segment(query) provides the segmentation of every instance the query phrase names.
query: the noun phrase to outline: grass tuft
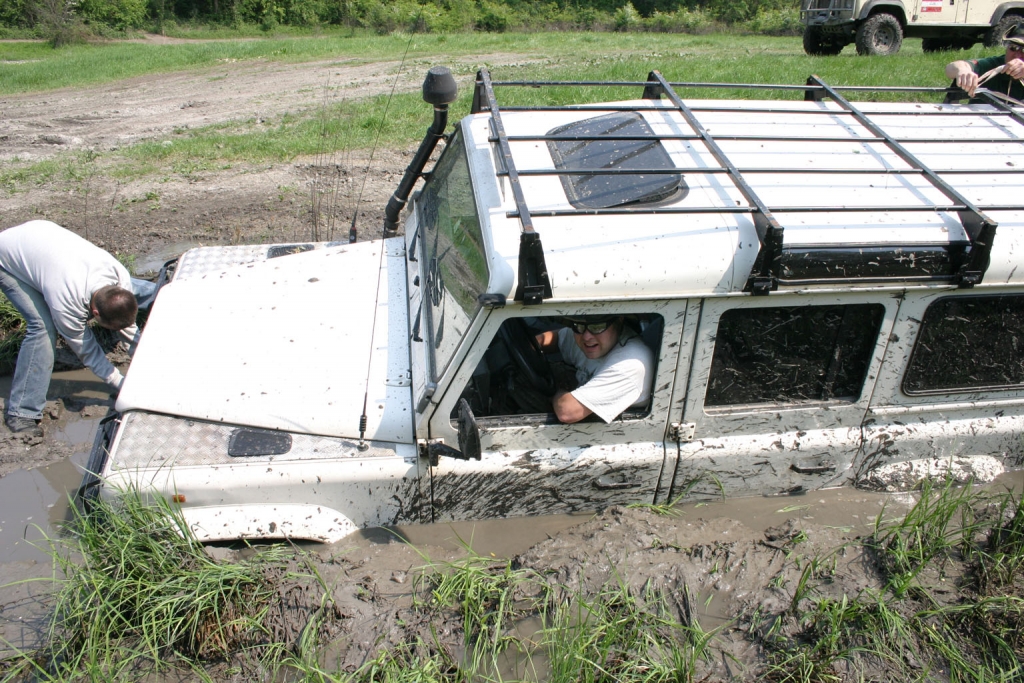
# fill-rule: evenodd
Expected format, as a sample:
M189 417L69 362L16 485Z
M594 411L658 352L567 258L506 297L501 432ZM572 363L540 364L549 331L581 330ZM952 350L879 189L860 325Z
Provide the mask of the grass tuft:
M281 580L311 580L311 576L297 574L290 559L295 551L285 545L259 551L245 562L229 563L214 560L195 537L179 511L163 499L150 500L133 490L126 490L113 502L98 500L88 515L76 510L63 538L51 541L51 554L61 575L46 641L48 645L38 652L24 654L14 673L49 681L88 679L109 681L136 680L141 670L166 670L174 667L197 668L208 662L234 660L259 670L269 670L300 645L301 635L282 635L280 586ZM331 605L327 599L311 618L307 630L316 635Z

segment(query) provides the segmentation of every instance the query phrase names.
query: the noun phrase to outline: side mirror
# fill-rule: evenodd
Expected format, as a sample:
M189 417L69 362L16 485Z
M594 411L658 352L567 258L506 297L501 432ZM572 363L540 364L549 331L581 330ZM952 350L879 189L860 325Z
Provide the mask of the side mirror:
M464 459L471 459L480 460L482 451L479 430L474 414L466 399L462 398L459 403L458 436L459 445Z
M439 440L427 444L427 456L431 466L437 466L441 456L464 460L481 460L481 446L479 430L475 417L467 401L463 398L459 401L458 434L459 450L446 445Z

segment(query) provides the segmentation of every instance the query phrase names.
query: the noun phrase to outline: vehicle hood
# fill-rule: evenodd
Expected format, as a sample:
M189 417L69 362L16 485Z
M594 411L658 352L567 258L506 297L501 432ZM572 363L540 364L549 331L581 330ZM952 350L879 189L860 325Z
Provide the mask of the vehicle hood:
M323 248L252 263L213 269L200 276L176 279L160 290L116 403L117 411L145 410L186 418L296 432L358 439L362 414L366 413L366 439L412 443L412 418L403 238L392 239Z

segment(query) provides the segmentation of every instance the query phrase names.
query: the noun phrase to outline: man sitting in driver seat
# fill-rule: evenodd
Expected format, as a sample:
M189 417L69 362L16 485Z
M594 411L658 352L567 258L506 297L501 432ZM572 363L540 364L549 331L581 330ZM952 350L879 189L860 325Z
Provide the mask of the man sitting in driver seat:
M559 389L552 398L553 409L561 423L576 423L594 413L604 421L610 422L630 406L646 403L650 397L654 361L652 351L632 330L625 326L623 316L604 316L591 315L566 319L567 327L542 333L536 337L541 348L545 352L558 350L565 361L576 368L577 388L570 392Z

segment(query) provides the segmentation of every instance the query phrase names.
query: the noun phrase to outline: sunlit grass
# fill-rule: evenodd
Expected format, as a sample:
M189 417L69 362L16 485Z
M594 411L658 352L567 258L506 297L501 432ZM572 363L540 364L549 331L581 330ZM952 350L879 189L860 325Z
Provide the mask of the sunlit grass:
M146 74L205 69L213 78L243 62L267 61L296 62L328 60L339 65L377 62L389 81L400 74L415 81L432 64L450 66L460 86L460 97L451 107L452 122L469 112L474 74L481 66L491 66L494 81L536 80L640 82L656 69L670 82L754 83L800 85L813 73L833 85L945 87L943 67L953 53L922 53L912 39L896 57L857 57L852 49L835 57L811 57L803 53L800 38L725 34L701 35L569 32L528 34L406 35L379 36L338 34L307 37L190 42L186 44L158 45L120 42L97 45L77 45L56 51L39 43L15 43L5 58L13 61L0 70L0 94L111 82ZM93 150L88 165L93 171L121 181L150 177L193 179L199 174L237 164L278 164L305 157L381 147L404 150L417 145L433 116L417 90L357 99L340 95L337 101L311 90L308 107L263 118L243 118L198 128L182 128L166 136L114 150ZM68 152L54 161L9 160L0 171L0 187L10 193L51 182L82 183L82 152ZM572 86L522 89L497 87L498 98L506 105L537 105L636 98L643 92L639 86L591 88ZM689 98L802 98L803 90L779 91L679 87L680 95ZM982 53L980 49L955 53L958 58ZM916 97L925 101L941 99L934 92ZM509 53L524 57L508 65ZM859 96L887 99L885 94Z
M161 499L150 500L134 491L124 491L115 502L96 501L87 516L73 505L74 518L62 538L52 541L50 553L60 576L46 636L46 645L40 650L7 659L7 680L69 681L73 680L138 681L139 671L201 666L203 662L239 657L272 670L282 659L298 657L302 649L279 639L267 617L281 600L279 581L316 582L318 576L296 574L289 563L296 553L286 545L262 550L243 562L232 563L213 560L192 532L178 510ZM313 634L320 613L310 614Z

